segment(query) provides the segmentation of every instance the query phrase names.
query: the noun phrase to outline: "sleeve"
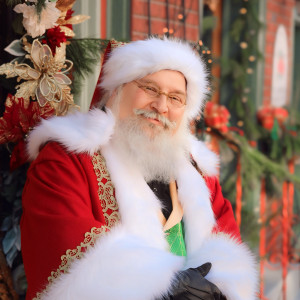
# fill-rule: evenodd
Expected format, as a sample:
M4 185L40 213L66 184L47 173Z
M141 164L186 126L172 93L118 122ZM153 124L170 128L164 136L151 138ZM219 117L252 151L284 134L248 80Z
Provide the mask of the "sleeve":
M216 177L206 177L205 179L208 186L211 192L211 201L217 224L214 230L215 233L222 232L230 235L241 241L240 232L235 219L231 204L229 200L223 197L222 190L219 181Z
M23 193L23 213L21 223L21 232L22 252L25 270L28 283L27 299L31 299L46 286L50 275L57 276L56 272L61 264L63 257L65 266L69 258L66 254L68 250L70 257L78 256L82 250L79 246L84 242L85 238L91 237L95 228L106 231L104 218L100 213L100 202L98 212L93 206L91 181L84 165L76 154L67 154L59 144L51 142L47 144L42 150L38 158L33 162L28 171L27 178ZM85 235L90 232L89 237Z

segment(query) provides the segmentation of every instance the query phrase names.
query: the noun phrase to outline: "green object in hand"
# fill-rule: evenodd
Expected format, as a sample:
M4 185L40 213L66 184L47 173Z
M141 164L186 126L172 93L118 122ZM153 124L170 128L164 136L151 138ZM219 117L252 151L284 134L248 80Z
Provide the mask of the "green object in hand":
M170 248L170 252L176 255L181 256L186 256L186 248L184 238L184 229L183 222L181 221L166 231L165 230L167 242L169 243Z

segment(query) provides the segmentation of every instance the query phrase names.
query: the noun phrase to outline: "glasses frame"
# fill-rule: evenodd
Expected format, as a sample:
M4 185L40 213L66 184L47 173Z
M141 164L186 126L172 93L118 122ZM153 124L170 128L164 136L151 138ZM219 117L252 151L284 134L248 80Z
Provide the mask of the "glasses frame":
M171 105L172 101L172 99L170 95L174 94L178 95L175 93L168 93L164 92L158 87L157 86L156 94L157 95L154 95L150 94L146 87L151 87L156 88L155 86L152 86L148 84L144 83L144 84L139 82L135 80L131 82L135 83L138 87L138 88L142 89L149 97L154 98L158 98L162 95L164 95L166 96L168 101ZM186 96L182 96L184 97L184 103L179 106L170 105L173 107L177 108L181 108L185 106L186 106ZM153 90L152 92L154 92Z

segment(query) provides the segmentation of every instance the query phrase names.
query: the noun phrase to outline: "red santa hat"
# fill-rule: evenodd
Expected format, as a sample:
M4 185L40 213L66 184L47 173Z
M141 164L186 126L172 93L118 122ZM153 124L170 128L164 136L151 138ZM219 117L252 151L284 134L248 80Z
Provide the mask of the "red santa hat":
M92 106L96 104L100 99L104 92L111 92L121 85L165 69L178 71L183 74L187 82L187 99L186 114L189 120L195 118L202 110L207 90L207 71L204 63L197 52L192 47L189 43L176 39L165 38L162 39L156 38L131 42L118 47L116 42L110 42L104 55L104 62L93 99Z

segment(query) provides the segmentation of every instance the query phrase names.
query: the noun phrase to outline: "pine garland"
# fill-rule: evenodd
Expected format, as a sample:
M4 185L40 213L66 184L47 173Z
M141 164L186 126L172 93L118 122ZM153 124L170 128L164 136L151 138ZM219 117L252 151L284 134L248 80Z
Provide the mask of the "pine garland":
M232 116L232 122L242 128L246 136L250 140L255 140L260 136L259 131L255 122L255 101L250 96L250 91L249 84L251 81L251 73L255 66L255 62L261 55L258 50L257 38L257 34L262 25L258 19L257 14L258 0L245 1L235 0L234 3L234 13L238 14L232 25L229 35L234 45L231 50L231 58L226 60L222 59L222 82L230 82L233 90L232 96L228 99L226 101ZM254 57L255 61L249 61L249 57ZM242 120L243 124L238 123Z
M24 1L20 0L6 0L6 5L9 7L13 7L17 5L22 3Z
M40 16L40 15L42 11L42 10L46 8L46 0L38 0L35 7L36 7L37 15Z
M94 71L94 67L100 61L101 54L107 45L109 41L100 39L72 39L67 47L66 52L66 57L73 62L73 81L71 86L72 92L75 95L79 93L81 89L81 83L83 78L90 73Z

